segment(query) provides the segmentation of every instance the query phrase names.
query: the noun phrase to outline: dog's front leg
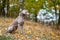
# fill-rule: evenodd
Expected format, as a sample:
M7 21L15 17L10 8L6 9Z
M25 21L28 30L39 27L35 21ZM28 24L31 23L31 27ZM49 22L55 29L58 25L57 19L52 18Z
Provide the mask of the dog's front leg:
M19 24L18 25L18 33L20 34L21 33L22 35L23 31L23 25Z
M21 32L20 23L18 23L18 32L20 35Z

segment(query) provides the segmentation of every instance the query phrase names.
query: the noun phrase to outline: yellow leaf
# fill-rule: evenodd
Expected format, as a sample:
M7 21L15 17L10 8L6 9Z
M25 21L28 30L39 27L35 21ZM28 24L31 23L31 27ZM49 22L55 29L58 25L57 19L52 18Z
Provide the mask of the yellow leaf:
M16 33L15 36L16 38L19 37L19 34Z
M56 37L60 37L60 36L56 35Z
M2 34L0 29L0 31L0 37Z
M28 34L31 34L31 30L25 32Z
M24 39L24 35L20 35L21 39Z
M55 35L54 32L50 32L50 34L54 36Z
M44 36L46 36L46 33L43 33Z

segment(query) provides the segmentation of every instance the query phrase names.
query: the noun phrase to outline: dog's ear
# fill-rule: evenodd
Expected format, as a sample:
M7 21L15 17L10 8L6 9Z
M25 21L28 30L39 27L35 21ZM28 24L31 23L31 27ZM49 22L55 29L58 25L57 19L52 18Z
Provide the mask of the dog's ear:
M26 14L22 13L22 16L26 16Z

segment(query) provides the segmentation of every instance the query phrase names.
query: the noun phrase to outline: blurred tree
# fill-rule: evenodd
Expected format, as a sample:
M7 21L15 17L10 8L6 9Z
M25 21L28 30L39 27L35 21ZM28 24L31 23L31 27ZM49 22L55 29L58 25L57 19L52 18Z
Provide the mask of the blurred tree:
M6 0L7 10L7 16L9 16L9 0Z
M45 2L42 0L36 0L38 1L34 0L25 0L24 4L25 3L24 9L25 8L26 10L27 8L29 12L35 14L35 21L37 21L37 18L36 17L38 12L43 5L41 5Z
M56 28L60 28L59 25L60 27L60 0L57 0L57 3L59 7L59 16L58 23L58 27Z
M5 16L5 9L4 11L6 0L2 0L2 15Z
M59 15L58 24L58 28L60 28L59 25L60 27L60 8L59 10Z
M0 17L2 14L2 0L0 0Z
M59 8L59 17L57 25L57 29L59 29L60 23L60 0L50 0L54 3L55 13L57 16L57 6L56 8L57 4L59 6L58 10ZM57 18L57 17L56 16L56 18Z
M20 0L20 10L23 10L24 8L24 0Z

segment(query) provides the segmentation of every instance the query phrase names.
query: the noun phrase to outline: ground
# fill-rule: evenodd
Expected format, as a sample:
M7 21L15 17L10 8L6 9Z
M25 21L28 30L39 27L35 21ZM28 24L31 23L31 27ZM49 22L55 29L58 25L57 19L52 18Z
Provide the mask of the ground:
M2 18L4 17L0 18L0 36L4 36L8 37L8 36L14 39L15 40L60 40L60 32L57 30L55 30L49 26L39 23L29 21L25 21L24 26L24 33L19 35L16 29L15 33L11 34L10 33L6 33L7 27L11 24L14 19L15 18Z

